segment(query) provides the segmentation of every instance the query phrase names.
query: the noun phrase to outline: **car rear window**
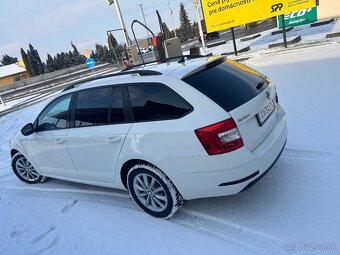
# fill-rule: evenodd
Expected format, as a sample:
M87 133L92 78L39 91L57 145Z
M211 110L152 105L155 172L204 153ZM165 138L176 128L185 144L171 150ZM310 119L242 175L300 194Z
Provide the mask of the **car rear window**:
M266 77L252 69L236 62L230 60L226 60L220 64L214 66L183 79L187 83L208 97L220 106L227 111L231 111L247 102L262 92L268 85Z

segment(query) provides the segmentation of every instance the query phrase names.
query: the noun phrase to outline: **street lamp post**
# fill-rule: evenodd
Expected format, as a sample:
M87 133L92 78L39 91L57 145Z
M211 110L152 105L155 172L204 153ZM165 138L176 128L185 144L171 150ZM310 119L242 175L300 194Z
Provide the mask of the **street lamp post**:
M173 12L170 6L170 4L169 0L167 0L168 5L169 9L172 22L174 34L176 38L177 37L176 30L174 23L173 16Z
M199 9L198 2L197 0L194 0L194 4L197 20L199 28L199 31L202 43L204 53L206 51L206 47L204 39L204 36L202 28L200 13Z
M143 9L143 4L138 5L140 6L143 17L144 22L145 26L147 26L145 16ZM147 33L147 42L149 46L149 39L150 37L148 29L147 31L146 29Z
M124 21L122 17L122 15L119 4L118 0L106 0L106 1L109 6L114 3L115 3L115 5L118 16L122 30L123 30L125 42L128 48L130 46L128 33L127 32Z

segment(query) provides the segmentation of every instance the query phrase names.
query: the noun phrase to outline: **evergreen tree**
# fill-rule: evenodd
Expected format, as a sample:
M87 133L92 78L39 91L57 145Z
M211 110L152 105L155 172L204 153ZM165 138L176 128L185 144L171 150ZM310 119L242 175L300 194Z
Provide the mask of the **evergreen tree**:
M24 50L23 49L22 47L20 51L21 51L21 53L22 59L24 63L26 69L30 76L32 77L33 75L30 63L28 56Z
M77 65L77 61L75 56L72 51L69 51L68 54L69 59L71 64L71 66L76 66Z
M181 33L185 41L190 37L192 33L191 30L191 23L188 16L186 9L185 11L185 7L182 1L180 4L179 19L180 17L180 27Z
M27 53L30 65L30 67L32 71L32 77L35 76L36 76L40 75L39 64L37 60L35 58L34 54L30 51L28 49Z
M37 65L34 68L38 70L38 74L35 75L45 74L44 73L44 67L42 63L41 59L37 50L30 44L29 45L29 50L31 54L32 58L32 61L30 57L29 56L30 61L34 62L35 63L30 65Z
M117 41L115 38L112 34L113 33L109 33L108 36L108 40L109 50L110 60L107 62L114 63L113 59L116 61L114 62L119 62L119 60L121 57L121 55L124 50L124 45L123 47L120 43L119 45Z
M104 59L103 57L103 62L109 63L113 62L112 61L109 50L108 50L107 46L105 46L103 47Z
M61 52L59 56L60 67L60 71L61 70L66 68L65 57L65 53L63 52Z
M43 62L44 73L48 73L47 64L46 64Z
M61 70L60 59L60 55L58 52L57 55L53 58L54 62L55 70L58 71L56 70Z
M71 45L73 49L72 55L73 55L72 57L74 62L72 63L75 65L79 65L84 63L84 60L82 56L79 52L77 48L73 43L72 41L71 44Z
M2 56L2 60L1 61L2 65L8 65L18 62L18 59L14 57L11 57L6 54Z
M96 54L92 49L91 56L90 57L94 59L96 61L98 61L98 59Z
M166 40L172 38L172 35L168 27L164 21L162 24L162 26L164 34Z
M115 51L114 51L111 49L109 49L109 57L108 62L114 64L112 63L118 62L118 57L116 55Z
M199 33L199 27L197 22L194 22L192 26L193 34L195 37L199 37L200 36Z
M96 55L98 63L99 62L105 62L104 49L102 45L97 44L95 45L96 49L95 55Z
M48 72L52 72L56 71L55 61L54 60L49 53L48 55L47 53L47 59L46 63Z
M65 53L65 67L68 68L73 66L72 59L72 52L69 52L70 53ZM71 53L71 55L69 54Z
M117 48L118 44L116 39L115 38L112 34L113 33L109 33L108 36L108 41L109 49L115 50Z

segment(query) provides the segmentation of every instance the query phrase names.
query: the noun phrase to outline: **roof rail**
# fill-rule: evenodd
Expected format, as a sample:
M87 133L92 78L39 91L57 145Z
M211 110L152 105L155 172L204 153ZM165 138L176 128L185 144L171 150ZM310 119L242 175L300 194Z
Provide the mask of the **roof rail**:
M76 82L66 87L61 91L63 92L72 89L84 83L93 81L107 78L120 76L125 75L131 75L136 74L140 76L159 75L163 74L161 73L156 71L148 70L140 70L124 71L123 69L123 71L116 73L100 76L95 77Z

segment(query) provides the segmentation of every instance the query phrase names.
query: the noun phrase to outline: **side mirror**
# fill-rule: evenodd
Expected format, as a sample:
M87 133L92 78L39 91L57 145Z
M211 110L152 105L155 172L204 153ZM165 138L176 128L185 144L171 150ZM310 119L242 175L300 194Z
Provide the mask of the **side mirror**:
M35 130L32 123L28 123L30 124L26 124L21 130L21 132L24 136L28 136L34 133L35 131Z

